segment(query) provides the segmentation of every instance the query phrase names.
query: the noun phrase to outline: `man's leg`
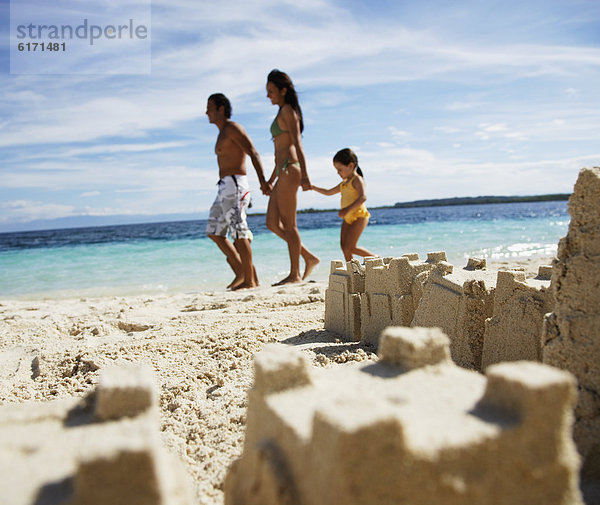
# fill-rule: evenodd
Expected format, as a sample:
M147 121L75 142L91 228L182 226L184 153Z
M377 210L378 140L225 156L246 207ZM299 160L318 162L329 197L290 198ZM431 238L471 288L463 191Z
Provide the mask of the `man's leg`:
M230 240L226 237L215 235L209 235L209 237L216 243L219 248L225 255L228 263L232 269L235 275L234 280L227 287L227 289L235 289L244 282L244 271L242 261L240 255Z
M234 241L234 245L240 257L243 274L245 279L243 283L233 289L238 289L253 288L259 286L257 275L252 260L252 253L250 241L249 239L238 239Z

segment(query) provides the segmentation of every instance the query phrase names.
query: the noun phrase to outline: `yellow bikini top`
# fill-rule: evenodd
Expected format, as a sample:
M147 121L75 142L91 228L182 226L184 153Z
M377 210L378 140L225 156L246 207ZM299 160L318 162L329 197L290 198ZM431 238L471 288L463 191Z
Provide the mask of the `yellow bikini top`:
M343 181L340 185L341 197L341 207L343 208L349 205L355 201L358 197L358 191L353 187L352 182L356 176L356 174L348 179Z

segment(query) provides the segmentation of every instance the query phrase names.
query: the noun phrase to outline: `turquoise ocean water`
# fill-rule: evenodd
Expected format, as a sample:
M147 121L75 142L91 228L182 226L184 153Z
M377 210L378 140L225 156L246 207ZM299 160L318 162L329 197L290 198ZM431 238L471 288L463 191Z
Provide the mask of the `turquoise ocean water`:
M205 220L192 221L0 234L0 298L55 298L207 291L222 290L234 278L223 256L211 240L204 237ZM445 250L451 263L462 267L470 256L503 259L551 256L556 253L558 240L566 234L569 222L567 203L563 202L548 202L399 209L373 209L371 221L359 242L380 256L396 256L416 251L424 259L427 252ZM343 259L339 245L340 221L335 212L299 214L299 225L303 243L322 259L311 278L326 281L331 259ZM249 223L255 234L252 246L255 263L261 284L270 284L286 276L290 270L286 244L264 227L264 216L249 216Z

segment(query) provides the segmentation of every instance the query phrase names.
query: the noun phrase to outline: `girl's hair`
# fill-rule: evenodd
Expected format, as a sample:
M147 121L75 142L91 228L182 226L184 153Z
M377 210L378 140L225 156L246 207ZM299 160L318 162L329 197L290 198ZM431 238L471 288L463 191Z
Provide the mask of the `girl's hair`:
M284 98L285 102L293 108L299 117L300 129L301 133L303 130L303 118L296 91L290 77L285 73L277 69L273 69L268 75L267 81L272 83L280 90L286 88L286 93Z
M358 159L356 154L349 148L344 148L336 153L332 161L340 163L344 165L348 165L352 162L354 163L356 171L361 177L364 177L361 169L358 164Z

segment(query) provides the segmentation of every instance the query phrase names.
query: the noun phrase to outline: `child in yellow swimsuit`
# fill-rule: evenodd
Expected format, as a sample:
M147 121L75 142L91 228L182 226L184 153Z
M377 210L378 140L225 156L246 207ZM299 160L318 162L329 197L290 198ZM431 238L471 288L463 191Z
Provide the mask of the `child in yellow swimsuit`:
M343 219L340 240L342 249L346 261L350 261L354 254L364 257L369 256L377 256L368 250L357 245L360 236L367 226L370 215L365 205L366 198L364 181L362 172L359 166L356 154L348 147L337 152L333 159L333 164L343 181L332 189L325 189L311 185L311 189L328 196L341 193L341 209L337 214Z

